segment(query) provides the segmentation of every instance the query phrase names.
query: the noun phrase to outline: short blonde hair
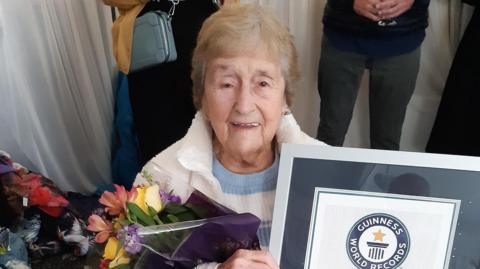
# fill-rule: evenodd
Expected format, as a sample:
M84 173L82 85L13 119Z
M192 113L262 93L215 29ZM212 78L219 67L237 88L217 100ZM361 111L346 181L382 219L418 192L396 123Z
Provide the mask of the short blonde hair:
M298 61L297 52L293 40L293 36L289 33L288 29L281 24L274 14L259 6L254 4L231 4L223 7L218 11L213 14L204 22L197 38L197 44L194 50L192 60L192 71L191 76L193 83L193 99L195 107L200 110L202 106L202 100L204 93L204 83L205 69L207 61L214 58L230 55L238 55L254 51L258 48L259 42L263 45L280 60L282 74L285 80L285 95L288 106L291 105L295 89L295 85L299 78Z

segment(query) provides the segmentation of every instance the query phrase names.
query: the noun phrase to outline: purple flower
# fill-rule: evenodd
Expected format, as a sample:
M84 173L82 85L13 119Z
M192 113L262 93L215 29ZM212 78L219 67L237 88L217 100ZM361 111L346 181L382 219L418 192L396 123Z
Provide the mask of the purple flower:
M138 226L134 224L132 224L127 226L123 226L117 233L117 239L122 240L126 251L132 254L136 254L140 252L142 248L141 242L141 238L138 235Z
M170 201L175 203L180 204L181 202L181 198L179 196L175 195L171 195L170 197Z
M175 195L174 195L170 192L171 193L167 192L160 190L159 194L160 194L161 199L164 204L168 204L170 202L178 203L179 204L181 203L181 199L179 196Z

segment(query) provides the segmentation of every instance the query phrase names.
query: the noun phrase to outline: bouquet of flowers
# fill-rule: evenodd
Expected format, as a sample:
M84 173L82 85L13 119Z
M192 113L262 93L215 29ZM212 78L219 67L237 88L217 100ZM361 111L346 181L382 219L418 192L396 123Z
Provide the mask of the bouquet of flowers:
M258 218L250 214L238 214L214 202L198 191L194 191L184 203L173 192L160 189L159 185L153 182L150 176L143 172L141 173L147 180L147 184L135 187L128 191L122 186L115 185L116 192L104 192L98 201L105 206L105 211L89 216L87 229L96 233L95 242L102 244L106 243L103 253L103 258L100 263L100 268L115 268L119 269L134 268L192 268L201 263L208 262L223 262L238 249L260 249L256 233L260 223Z

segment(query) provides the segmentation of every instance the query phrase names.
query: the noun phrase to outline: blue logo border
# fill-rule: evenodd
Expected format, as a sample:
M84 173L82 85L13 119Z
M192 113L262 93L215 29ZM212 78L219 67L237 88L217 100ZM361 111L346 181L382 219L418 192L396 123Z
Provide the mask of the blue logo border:
M373 216L377 216L381 215L386 216L393 219L403 226L405 230L405 232L408 244L407 247L404 257L396 266L392 267L392 269L398 268L406 259L409 253L411 242L409 233L407 227L406 229L406 225L397 218L389 214L383 213L374 213L363 217L356 221L355 223L350 230L347 236L346 241L346 247L347 255L354 266L359 269L364 269L366 268L359 267L355 261L353 260L349 250L349 242L350 236L354 230L356 226L364 220L369 218Z

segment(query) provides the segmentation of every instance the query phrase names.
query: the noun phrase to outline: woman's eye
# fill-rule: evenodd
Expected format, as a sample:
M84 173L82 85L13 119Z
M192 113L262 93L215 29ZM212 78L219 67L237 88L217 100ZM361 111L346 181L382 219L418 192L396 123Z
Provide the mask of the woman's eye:
M233 84L229 83L222 83L221 86L223 88L229 88L233 87Z
M269 83L265 81L262 81L258 84L262 87L268 87L270 84Z

